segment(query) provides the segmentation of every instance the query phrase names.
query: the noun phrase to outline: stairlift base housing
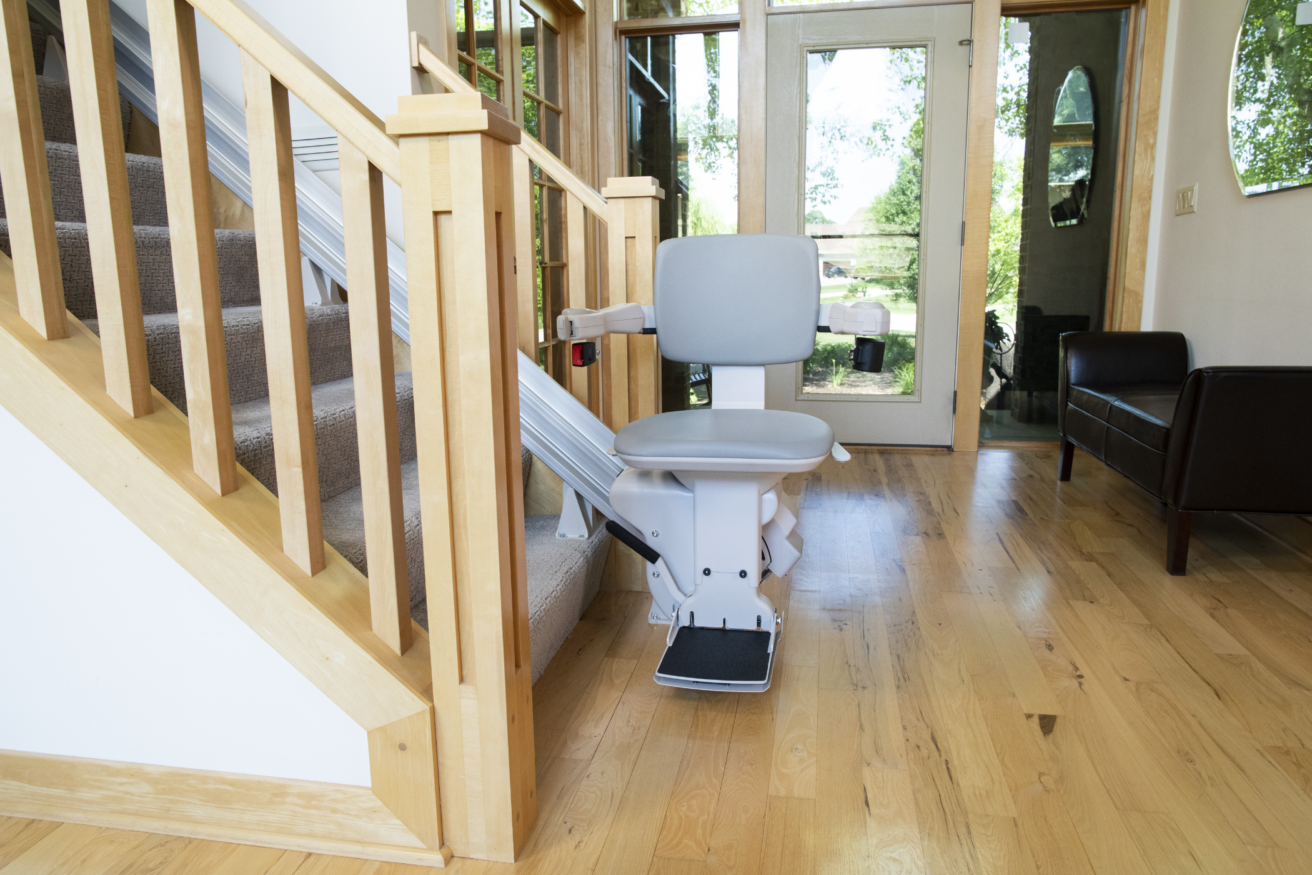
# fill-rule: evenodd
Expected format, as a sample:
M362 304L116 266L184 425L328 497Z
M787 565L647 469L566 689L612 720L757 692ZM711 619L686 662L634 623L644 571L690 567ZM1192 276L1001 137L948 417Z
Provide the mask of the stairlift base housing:
M652 594L651 622L669 623L666 652L654 677L659 684L697 689L763 691L769 688L783 620L760 586L769 575L785 576L802 555L796 508L780 487L785 475L813 470L829 456L844 458L827 423L804 414L764 409L764 365L801 361L812 353L817 326L838 332L888 333L888 312L877 306L850 313L820 307L817 245L809 238L762 235L677 238L663 242L657 250L653 308L622 305L595 313L567 311L560 317L559 336L579 341L610 332L629 333L657 330L663 355L674 360L712 364L716 378L711 409L657 414L628 424L615 438L615 453L628 467L612 483L607 500L628 531L611 528L647 559L646 578Z

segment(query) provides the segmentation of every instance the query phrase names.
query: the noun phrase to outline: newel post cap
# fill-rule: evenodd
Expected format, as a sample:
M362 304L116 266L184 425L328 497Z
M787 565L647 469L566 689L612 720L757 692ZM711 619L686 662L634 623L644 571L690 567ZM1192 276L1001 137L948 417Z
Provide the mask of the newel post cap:
M663 200L665 193L655 177L614 177L607 179L606 186L602 189L601 194L608 199L615 198L628 198L651 197Z
M399 113L386 116L386 130L389 135L398 137L469 133L483 133L509 144L519 144L521 130L509 117L508 111L503 105L480 93L445 93L441 94L407 95L398 98Z

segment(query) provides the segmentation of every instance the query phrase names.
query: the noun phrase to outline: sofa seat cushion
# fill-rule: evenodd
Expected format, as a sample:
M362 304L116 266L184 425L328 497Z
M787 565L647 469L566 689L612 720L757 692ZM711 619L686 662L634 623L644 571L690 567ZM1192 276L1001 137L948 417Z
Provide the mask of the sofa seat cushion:
M1111 426L1157 452L1164 453L1167 447L1171 425L1181 385L1151 383L1110 386L1085 386L1071 385L1067 402L1073 407Z

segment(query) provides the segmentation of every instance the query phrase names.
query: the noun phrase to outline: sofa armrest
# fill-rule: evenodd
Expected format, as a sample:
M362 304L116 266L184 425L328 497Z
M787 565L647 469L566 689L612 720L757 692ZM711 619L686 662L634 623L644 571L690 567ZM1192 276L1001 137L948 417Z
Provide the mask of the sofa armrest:
M1069 385L1102 386L1148 383L1182 383L1188 372L1188 351L1184 335L1177 332L1070 332L1061 335L1061 363L1058 404L1060 432L1065 435L1065 409Z
M1168 445L1163 494L1168 506L1185 511L1240 511L1312 514L1312 368L1280 367L1214 367L1195 370L1187 378L1178 403Z

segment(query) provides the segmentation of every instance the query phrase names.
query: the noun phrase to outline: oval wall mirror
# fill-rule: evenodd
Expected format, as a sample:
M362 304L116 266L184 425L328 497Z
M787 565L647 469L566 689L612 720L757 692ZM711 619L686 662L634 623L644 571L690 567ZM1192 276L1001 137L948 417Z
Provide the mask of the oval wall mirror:
M1300 21L1299 8L1304 7L1302 17L1312 19L1312 8L1293 0L1250 0L1244 15L1232 70L1229 119L1231 155L1239 184L1245 195L1254 195L1312 184L1312 20Z
M1080 224L1086 216L1093 171L1095 122L1092 86L1089 71L1082 66L1070 70L1056 96L1048 172L1050 221L1055 228Z

